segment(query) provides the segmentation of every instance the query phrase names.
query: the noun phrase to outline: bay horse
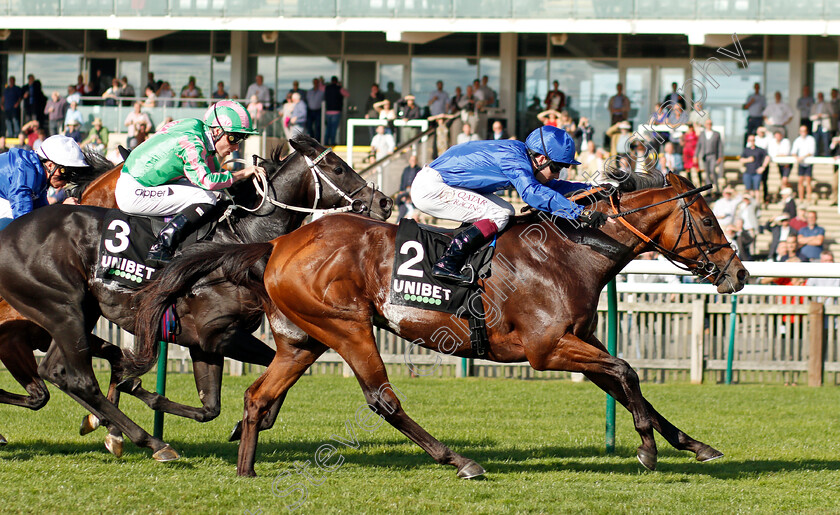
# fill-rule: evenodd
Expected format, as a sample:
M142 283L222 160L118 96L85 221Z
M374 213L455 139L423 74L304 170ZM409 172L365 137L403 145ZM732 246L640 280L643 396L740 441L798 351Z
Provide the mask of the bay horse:
M635 178L644 189L598 201L595 208L613 216L600 230L582 229L570 222L540 213L517 218L497 240L492 276L483 281L489 347L486 359L506 363L527 361L534 369L581 372L629 410L642 441L636 456L647 469L655 470L658 454L652 430L656 429L675 449L692 451L700 462L720 458L723 453L681 431L659 414L641 394L638 376L627 362L611 355L595 336L596 312L601 291L629 261L644 251L657 250L683 267L711 280L722 294L739 291L749 275L724 236L705 200L689 181L674 174ZM389 422L440 463L456 466L459 477L470 478L484 474L482 466L442 445L404 412L373 338L374 325L430 349L461 357L473 357L466 321L444 313L394 305L389 301L397 226L347 214L327 217L268 243L235 246L207 245L200 256L175 263L141 296L142 319L138 328L139 349L134 359L140 370L152 366L157 352L155 318L171 299L189 290L189 285L207 270L221 268L227 277L267 296L265 300L297 327L297 331L275 329L277 352L273 362L246 392L237 474L253 477L259 425L275 404L328 347L334 349L353 369L371 410ZM251 268L271 254L260 283L261 267Z
M89 334L100 314L133 333L137 312L134 303L136 292L104 283L93 276L105 210L81 206L56 206L40 210L23 220L12 223L0 233L0 294L9 304L46 331L54 339L37 371L87 408L104 425L111 426L111 435L126 434L136 445L150 447L158 461L177 459L178 455L168 444L153 438L101 395L92 371L90 357L97 349L98 339ZM300 136L290 142L295 151L281 163L277 149L272 158L262 163L268 173L268 183L262 192L250 181L237 183L229 190L241 205L260 205L244 214L226 211L226 223L220 223L211 239L222 243L265 241L299 227L310 212L334 210L360 212L383 220L389 217L393 202L355 173L342 159L310 137ZM201 408L182 405L142 389L137 377L120 387L156 409L201 421L214 419L220 411L220 388L225 357L268 366L275 351L251 334L262 320L262 306L258 296L218 277L209 276L198 286L200 293L178 302L176 309L183 329L177 341L190 349ZM122 351L118 361L119 374L123 374ZM121 453L121 439L115 453Z

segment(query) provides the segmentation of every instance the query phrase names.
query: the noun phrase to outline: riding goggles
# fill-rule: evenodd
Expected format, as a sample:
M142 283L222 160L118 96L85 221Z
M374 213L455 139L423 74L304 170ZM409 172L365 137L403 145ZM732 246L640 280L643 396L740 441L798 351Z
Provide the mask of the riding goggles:
M228 142L232 145L237 145L241 143L247 139L249 135L240 133L226 133L226 137Z

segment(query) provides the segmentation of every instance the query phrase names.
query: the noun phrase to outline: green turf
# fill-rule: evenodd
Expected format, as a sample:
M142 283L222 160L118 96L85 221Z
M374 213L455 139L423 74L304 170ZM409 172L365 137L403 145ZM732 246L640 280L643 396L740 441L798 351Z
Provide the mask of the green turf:
M644 471L634 457L639 441L627 412L619 408L616 454L604 454L604 396L594 385L567 382L478 379L400 379L395 382L405 395L408 414L454 450L478 461L488 470L485 480L468 481L457 479L454 468L437 464L388 424L371 431L357 430L358 450L336 443L344 460L338 469L315 478L319 485L305 483L308 497L296 513L721 513L840 512L840 389L834 387L642 385L649 400L677 426L726 453L726 458L701 465L690 454L675 451L659 438L659 471ZM168 416L165 439L183 455L180 461L162 465L128 442L123 459L114 458L102 447L103 429L82 438L76 431L84 410L52 387L53 400L39 412L0 405L0 431L11 443L0 449L0 511L30 513L264 513L286 513L296 494L281 498L272 492L273 481L280 493L302 478L284 475L296 463L313 462L313 453L333 435L347 436L345 425L364 400L355 380L331 376L304 377L288 397L276 427L263 435L258 451L257 478L235 477L236 446L224 440L241 413L243 392L255 377L225 377L223 412L217 420L204 424ZM167 386L173 399L196 404L191 375L172 375ZM152 427L152 413L133 398L123 401L126 412L147 429ZM1 373L0 388L19 390L6 371Z

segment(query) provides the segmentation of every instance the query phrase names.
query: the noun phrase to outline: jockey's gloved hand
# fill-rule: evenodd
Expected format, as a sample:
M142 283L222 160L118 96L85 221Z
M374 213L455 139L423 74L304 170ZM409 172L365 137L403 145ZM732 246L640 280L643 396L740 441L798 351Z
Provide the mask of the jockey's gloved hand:
M596 229L604 225L608 221L608 216L602 212L592 210L594 211L585 212L578 216L577 220L583 228L591 228Z

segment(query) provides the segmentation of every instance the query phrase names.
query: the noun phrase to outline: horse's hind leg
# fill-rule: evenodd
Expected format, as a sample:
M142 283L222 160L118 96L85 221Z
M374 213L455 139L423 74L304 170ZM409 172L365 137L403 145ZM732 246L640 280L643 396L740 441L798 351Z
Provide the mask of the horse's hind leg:
M549 354L533 357L529 355L529 361L537 370L559 370L584 373L588 377L596 377L603 378L599 381L592 380L600 387L618 399L623 399L622 403L633 416L635 428L642 440L642 444L637 451L637 456L641 464L650 470L656 470L657 450L653 432L653 422L651 414L648 410L649 405L642 395L637 374L626 361L612 356L607 352L601 343L593 338L595 343L590 344L571 334L567 334L557 343Z
M241 430L237 466L237 474L241 476L255 476L254 466L256 449L258 441L258 433L262 428L263 421L267 418L275 419L286 393L311 365L328 347L310 339L296 347L275 333L275 340L277 347L275 358L261 376L247 389L245 396L244 415L240 426Z
M42 347L46 349L50 341L50 337L48 333L33 323L26 321L20 321L31 327L25 328L18 324L14 328L7 324L0 327L0 359L18 383L27 391L28 395L19 395L0 389L0 403L9 404L37 410L44 406L49 399L49 392L45 383L36 371L38 366L33 353L33 348Z
M655 410L647 400L643 398L647 410L651 417L654 429L658 432L676 449L694 452L698 461L704 462L723 457L723 453L704 443L694 439L676 427ZM624 391L616 381L608 375L593 372L589 372L584 374L593 382L627 408L628 401ZM592 344L606 351L600 341L594 340Z

